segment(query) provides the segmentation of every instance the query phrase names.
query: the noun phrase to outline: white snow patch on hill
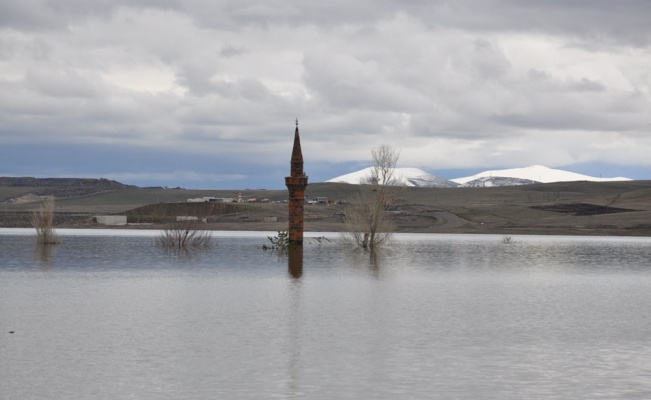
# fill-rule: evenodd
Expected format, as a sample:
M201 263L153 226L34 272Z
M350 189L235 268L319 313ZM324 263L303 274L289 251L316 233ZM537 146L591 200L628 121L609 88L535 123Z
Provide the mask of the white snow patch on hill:
M515 178L534 181L544 183L572 181L593 181L597 182L616 181L626 181L631 179L622 177L610 178L598 178L562 170L554 169L537 165L527 167L498 170L485 171L475 175L467 177L451 179L451 181L462 184L482 178L491 177L496 177Z
M538 183L538 182L527 179L523 179L506 177L483 177L467 182L458 187L490 187L513 186L526 185Z
M394 179L402 186L427 187L455 187L457 184L446 179L435 176L417 168L394 168ZM369 183L368 180L371 175L372 166L361 170L343 175L325 181L330 182L356 184L360 184Z

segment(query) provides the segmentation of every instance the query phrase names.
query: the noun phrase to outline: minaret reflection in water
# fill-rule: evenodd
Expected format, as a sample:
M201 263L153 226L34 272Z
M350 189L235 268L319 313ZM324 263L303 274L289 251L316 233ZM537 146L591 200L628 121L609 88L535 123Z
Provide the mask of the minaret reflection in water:
M300 245L290 245L288 249L288 271L291 277L296 278L296 279L301 277L303 273L303 248L302 244Z

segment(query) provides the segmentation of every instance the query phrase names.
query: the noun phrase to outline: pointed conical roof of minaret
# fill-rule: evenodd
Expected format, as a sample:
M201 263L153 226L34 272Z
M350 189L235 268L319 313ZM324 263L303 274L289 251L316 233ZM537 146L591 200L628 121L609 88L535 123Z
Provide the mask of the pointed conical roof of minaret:
M298 176L303 175L303 159L298 126L298 120L296 120L296 125L294 141L292 154L291 161L291 176Z
M302 151L300 142L300 138L298 126L298 121L296 121L296 125L294 141L293 147L292 158L292 162L298 161L303 162Z

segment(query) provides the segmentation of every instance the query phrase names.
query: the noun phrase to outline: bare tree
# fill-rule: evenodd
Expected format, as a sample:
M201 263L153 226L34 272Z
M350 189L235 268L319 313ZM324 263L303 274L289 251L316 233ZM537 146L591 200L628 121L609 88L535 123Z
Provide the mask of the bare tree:
M33 226L36 230L37 236L37 244L58 244L58 239L54 227L54 219L55 201L53 197L49 196L44 198L44 200L40 207L32 213L32 217L31 221Z
M211 231L202 230L198 229L198 222L190 220L182 220L171 223L166 226L155 239L156 244L165 248L171 248L182 249L189 248L210 247L213 243Z
M393 186L397 186L398 182L395 178L395 169L400 155L400 151L386 144L382 144L377 148L372 149L371 153L372 157L371 168L367 183L386 187Z
M372 157L370 175L364 180L365 184L360 187L360 191L351 201L346 210L345 224L347 232L344 236L345 239L365 249L372 249L382 245L388 240L394 228L388 218L387 211L388 205L395 200L397 193L396 187L398 183L394 176L395 168L399 158L399 151L388 145L383 145L371 151Z

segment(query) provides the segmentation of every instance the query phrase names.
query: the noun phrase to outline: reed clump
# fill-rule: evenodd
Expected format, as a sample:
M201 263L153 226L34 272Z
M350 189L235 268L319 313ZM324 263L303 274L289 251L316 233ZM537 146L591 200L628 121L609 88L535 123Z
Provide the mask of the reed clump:
M502 243L505 244L511 244L515 243L515 240L510 236L504 236L502 239Z
M59 243L57 235L54 227L54 223L55 201L53 197L49 196L44 198L43 202L39 208L33 211L31 221L33 226L36 230L37 236L37 244L55 244Z
M155 240L156 244L165 248L174 248L178 249L191 248L205 248L213 245L212 232L199 229L199 222L188 220L171 222L162 230Z

